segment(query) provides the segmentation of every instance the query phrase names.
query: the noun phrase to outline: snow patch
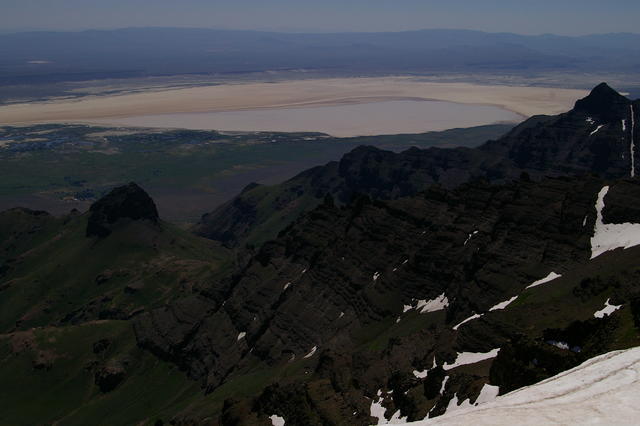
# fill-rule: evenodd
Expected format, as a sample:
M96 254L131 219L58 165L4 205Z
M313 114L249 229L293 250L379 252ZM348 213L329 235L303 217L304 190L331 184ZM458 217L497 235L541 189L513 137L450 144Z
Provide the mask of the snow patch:
M240 332L237 337L237 341L239 341L245 337L246 336L246 332Z
M453 398L449 401L448 405L445 411L445 413L450 413L458 410L471 408L473 407L470 402L469 399L466 399L459 404L458 405L458 400L457 393L454 393L454 394Z
M382 404L384 400L381 389L377 390L378 401L372 400L370 408L370 416L378 419L377 425L392 424L404 424L407 420L407 416L401 418L401 411L398 409L392 416L388 421L385 416L386 408ZM389 395L391 392L388 392Z
M467 318L452 328L454 329L452 330L457 331L460 326L470 321L480 318L483 314L475 314Z
M601 128L605 126L606 125L598 125L600 126L596 126L598 127L590 133L590 136L592 136L598 132Z
M566 342L550 340L545 343L547 343L560 349L565 350L569 350L570 348L568 343Z
M450 376L445 376L442 382L440 391L440 395L443 395L446 388L446 385L448 381L449 377Z
M272 415L268 418L271 420L272 426L284 426L285 424L285 420L284 418L274 414L275 415Z
M314 346L310 351L309 353L304 356L305 359L309 358L313 356L317 350L317 346Z
M377 281L380 276L380 273L379 272L375 272L373 276L373 281Z
M456 359L453 364L444 363L443 368L445 370L450 370L458 367L464 365L472 364L489 359L494 358L499 354L500 348L496 348L486 353L480 353L466 352L458 353Z
M465 247L467 244L471 239L474 235L478 233L478 230L475 231L469 234L467 239L465 240L464 245Z
M291 282L287 282L284 287L283 290L287 290L287 289L291 284Z
M629 223L615 224L604 224L602 212L605 206L604 199L609 190L609 186L604 186L599 193L595 208L596 208L597 216L594 228L594 234L591 240L591 248L592 252L591 259L593 259L605 252L619 248L629 248L640 244L640 224Z
M630 104L631 126L630 146L631 164L630 176L635 178L635 147L634 138L635 122L635 118L634 113L633 104Z
M603 318L611 314L622 307L622 305L611 305L610 303L610 299L608 298L605 303L605 307L602 309L594 313L594 317L597 318Z
M504 309L510 304L515 301L518 297L518 294L510 299L503 302L497 304L488 310L491 311L502 310Z
M407 424L411 426L481 426L563 424L577 424L628 425L637 424L640 413L638 398L640 391L640 347L612 352L593 358L574 368L538 383L498 397L494 400L475 407L456 411L434 418Z
M489 402L495 400L499 394L499 387L487 384L485 384L481 390L474 404L475 406Z
M383 397L376 401L372 400L370 408L370 416L378 419L378 422L376 424L380 425L381 424L385 424L386 420L385 416L386 408L382 406Z
M556 279L561 277L561 275L554 272L550 272L547 276L541 279L534 282L528 286L527 285L526 289L538 286Z
M596 122L591 118L593 117L587 117L585 121L590 124L594 124Z
M422 371L414 370L413 369L413 374L416 378L421 379L423 379L427 377L430 370L431 369L426 369Z
M622 127L622 131L625 132L626 130L626 119L622 119L621 121Z
M434 299L428 301L424 300L418 300L417 307L416 305L416 310L419 310L421 314L429 312L433 312L437 311L442 310L449 306L449 302L444 292L442 294Z

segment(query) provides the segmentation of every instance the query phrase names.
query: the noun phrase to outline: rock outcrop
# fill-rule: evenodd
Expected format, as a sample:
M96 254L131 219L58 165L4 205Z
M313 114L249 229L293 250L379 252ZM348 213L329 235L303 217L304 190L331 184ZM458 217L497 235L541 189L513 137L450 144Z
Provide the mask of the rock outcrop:
M154 202L144 190L134 183L130 183L127 185L115 188L105 196L90 206L90 214L86 230L86 237L98 237L103 238L111 234L113 226L121 219L142 220L158 225L158 213Z

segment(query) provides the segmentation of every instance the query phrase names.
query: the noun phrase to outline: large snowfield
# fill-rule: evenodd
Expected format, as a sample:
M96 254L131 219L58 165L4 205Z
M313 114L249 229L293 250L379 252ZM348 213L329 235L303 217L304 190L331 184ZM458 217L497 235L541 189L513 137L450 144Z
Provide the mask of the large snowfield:
M627 350L611 352L591 359L577 367L541 382L515 391L478 406L457 410L449 414L423 421L405 424L411 426L458 425L509 425L578 424L635 425L640 424L640 346Z

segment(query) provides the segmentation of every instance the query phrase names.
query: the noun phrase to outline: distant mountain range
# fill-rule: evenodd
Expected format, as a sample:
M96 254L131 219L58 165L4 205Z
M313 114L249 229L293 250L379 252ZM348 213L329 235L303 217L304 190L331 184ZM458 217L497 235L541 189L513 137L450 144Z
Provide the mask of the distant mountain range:
M635 143L640 106L602 83L564 115L532 117L503 137L474 149L411 149L398 154L360 146L340 161L317 167L274 187L250 185L236 199L204 218L197 231L220 241L199 237L161 220L152 199L136 183L116 188L82 214L75 212L56 218L46 213L19 208L0 212L0 400L7 401L0 418L3 424L108 424L315 425L363 425L422 420L491 401L497 396L538 382L611 351L640 346L640 184Z
M287 70L303 70L337 74L354 73L418 73L422 72L525 73L544 71L582 72L636 72L640 64L640 35L623 33L573 37L549 35L534 36L461 30L430 30L387 33L363 33L305 34L177 28L128 28L130 29L71 32L31 32L0 35L0 55L3 59L0 74L0 85L129 77L159 76L177 74L229 74Z

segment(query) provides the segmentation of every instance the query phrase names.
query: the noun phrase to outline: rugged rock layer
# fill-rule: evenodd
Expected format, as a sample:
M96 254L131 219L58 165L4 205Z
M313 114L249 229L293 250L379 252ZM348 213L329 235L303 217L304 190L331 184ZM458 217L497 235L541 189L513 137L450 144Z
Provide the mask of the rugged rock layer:
M386 403L413 419L443 413L454 396L474 399L491 376L493 384L509 389L526 385L573 365L616 344L605 336L613 336L620 323L594 322L603 343L595 346L590 340L574 338L571 322L587 320L588 316L541 308L536 314L553 318L553 328L534 316L516 321L495 307L508 299L535 294L526 287L553 272L562 275L578 274L590 262L597 196L605 182L595 177L576 178L548 178L536 183L526 179L498 186L479 181L450 190L435 186L421 194L392 201L374 201L364 196L341 208L330 199L286 228L276 240L264 244L248 264L226 287L224 300L189 299L135 318L137 342L160 356L178 364L211 391L259 362L274 367L293 362L309 362L316 380L328 380L329 391L314 393L321 382L301 380L291 384L313 402L332 393L341 398L339 419L353 418L355 425L372 421L362 411L362 398L380 388L393 390ZM637 180L611 182L620 195L606 199L605 224L615 212L616 220L633 221L639 202ZM323 423L320 419L332 418L330 410L319 407L303 412L286 397L294 388L265 390L269 406L309 424ZM612 288L623 288L624 300L639 292L630 276L616 283L609 280L589 294L589 284L570 295L589 309L593 298ZM407 372L428 368L434 363L450 377L446 389L437 393L432 390L444 386L443 379L411 397L399 396L421 384ZM498 357L489 375L490 360L467 372L455 368L457 353L485 354L502 347L506 354L522 353L522 357ZM404 331L384 342L382 352L363 350L360 346L375 329L394 336L393 327L404 328L403 321L412 322L412 332ZM421 301L438 300L446 296L447 304L423 316L411 313ZM562 350L547 342L562 338L584 349L578 354ZM514 380L501 372L515 369L523 373ZM531 353L538 353L540 362L529 368ZM361 417L349 417L354 409ZM504 363L506 358L522 365ZM228 410L239 409L232 403Z

